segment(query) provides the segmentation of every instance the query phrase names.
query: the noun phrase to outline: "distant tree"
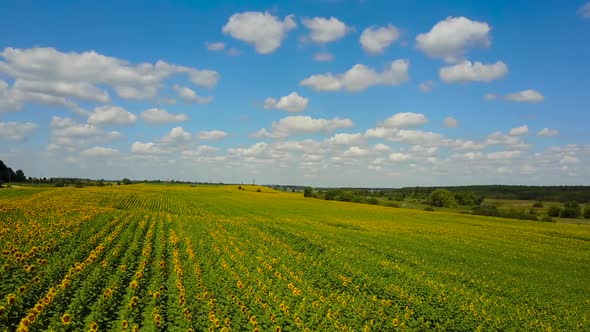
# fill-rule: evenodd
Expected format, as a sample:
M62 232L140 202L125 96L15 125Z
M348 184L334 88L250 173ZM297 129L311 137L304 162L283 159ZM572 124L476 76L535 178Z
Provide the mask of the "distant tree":
M550 206L547 211L547 215L550 217L559 217L561 210L562 209L558 206L557 206L553 205L555 206Z
M428 196L427 203L430 205L438 207L453 207L457 205L457 202L453 194L449 191L445 189L436 189Z
M379 200L377 198L371 197L372 198L368 198L367 201L368 204L376 205L379 204Z
M105 185L104 180L102 180L102 179L98 181L97 186L102 187Z
M309 186L308 186L304 188L304 197L314 197L314 195L313 188Z
M261 189L259 188L258 187L257 192L261 192Z
M128 185L132 183L130 179L126 178L125 177L122 181L123 186L124 185Z
M242 190L242 186L238 186L238 190Z
M565 218L579 218L581 215L581 208L579 204L575 201L571 201L565 203L563 208L560 213L560 217Z
M23 171L19 169L20 170L17 170L15 174L16 176L16 177L15 181L20 182L24 182L26 181L26 177Z
M590 219L590 205L586 205L584 211L584 215L583 215L585 219Z
M119 181L117 181L117 185L120 186L121 184L121 182Z
M544 206L542 202L540 201L535 202L532 206L534 208L543 208Z

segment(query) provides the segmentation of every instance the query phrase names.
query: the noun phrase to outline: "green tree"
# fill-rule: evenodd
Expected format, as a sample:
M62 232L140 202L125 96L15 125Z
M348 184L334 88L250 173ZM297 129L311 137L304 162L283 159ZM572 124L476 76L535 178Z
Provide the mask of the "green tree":
M579 218L581 215L581 208L579 204L575 201L571 201L566 203L565 203L563 208L560 213L560 217L565 218Z
M314 197L314 195L313 188L309 186L308 186L304 188L304 197Z
M584 215L583 215L585 219L590 219L590 205L586 205L584 211Z
M547 215L551 217L557 217L560 215L561 209L560 207L556 206L550 206L547 211Z
M132 183L130 179L126 178L125 177L122 181L123 186L124 185L128 185Z
M449 191L445 189L435 189L429 196L427 200L427 204L438 207L453 207L457 205L457 202L454 195Z

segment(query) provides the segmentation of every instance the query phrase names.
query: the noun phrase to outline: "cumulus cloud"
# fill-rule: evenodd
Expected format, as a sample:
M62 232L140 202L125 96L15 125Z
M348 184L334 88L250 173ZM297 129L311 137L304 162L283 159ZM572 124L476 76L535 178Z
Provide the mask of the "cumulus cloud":
M220 130L213 130L209 131L200 131L198 134L198 138L202 140L219 140L224 138L228 136L229 135L225 132Z
M297 92L293 92L288 95L281 97L278 101L274 98L270 97L265 100L264 105L264 109L277 109L293 113L300 112L304 111L308 107L309 101L307 98L300 96Z
M490 100L494 100L498 98L498 96L496 94L492 93L488 93L484 95L484 99L490 101Z
M583 6L579 8L578 13L578 14L584 18L590 18L590 2L585 3Z
M10 122L0 122L0 138L15 141L20 141L24 139L32 133L37 127L36 123L28 122L21 123L12 121Z
M110 100L109 94L98 86L110 86L119 97L127 99L148 99L155 98L164 81L176 74L185 74L196 85L210 88L215 86L220 76L215 70L205 70L172 64L160 60L154 63L131 64L125 60L107 56L91 51L78 53L74 52L65 53L52 48L44 48L36 47L27 49L5 48L0 54L0 72L14 79L15 90L19 91L23 101L33 100L39 102L52 102L56 105L58 100L62 105L76 110L73 106L76 100L104 103Z
M528 89L529 90L524 90L516 93L512 93L505 96L504 99L510 101L521 102L534 103L538 103L543 101L544 100L544 96L536 90Z
M94 112L90 115L88 119L88 123L92 125L131 125L135 124L137 120L137 116L127 111L121 107L111 106L101 106L94 109Z
M340 134L336 134L328 139L326 141L331 144L338 145L348 145L359 144L363 142L365 138L364 137L361 133L350 134L344 133L338 133Z
M519 127L513 128L510 130L509 135L514 136L520 136L528 133L528 126L526 125L524 125Z
M331 61L335 58L334 57L331 53L322 52L320 53L316 53L314 56L314 60L317 61L324 62Z
M385 120L383 122L382 126L386 128L396 128L413 127L417 127L426 124L428 120L425 115L417 113L407 112L403 112L401 113L397 113Z
M427 81L420 83L418 87L422 92L429 93L432 91L434 84L434 82L430 80L428 81Z
M443 122L443 125L448 128L454 128L458 127L459 123L457 122L459 121L452 117L446 117Z
M508 73L508 67L504 62L500 61L493 64L485 64L478 62L473 63L467 60L451 66L444 67L439 70L439 75L442 80L448 83L467 82L473 81L474 82L488 82L502 78Z
M448 17L444 20L439 22L427 33L419 34L416 38L418 48L431 57L442 58L450 62L455 62L461 59L467 52L470 48L477 47L488 48L491 44L489 33L491 29L487 23L483 22L473 21L464 17Z
M205 42L205 47L206 45L207 50L212 51L223 51L225 48L225 44L221 42L215 42L213 43Z
M282 21L268 12L245 12L232 15L222 29L223 33L231 36L234 38L254 45L258 54L268 54L273 52L278 49L289 31L293 29L297 26L292 15L287 16Z
M18 100L17 96L14 95L14 90L10 88L7 82L0 80L0 113L9 112L14 112L22 110L23 104L22 106L22 101Z
M399 30L392 24L388 24L387 26L381 27L370 27L365 29L362 33L359 40L363 49L369 54L374 55L383 53L386 48L388 47L399 38L400 34Z
M429 131L411 130L394 128L378 127L377 128L369 129L364 134L366 138L373 139L384 139L388 141L412 144L417 144L430 145L441 144L441 140L443 139L443 135Z
M315 119L308 116L289 116L281 119L277 122L272 122L272 131L269 131L264 128L253 134L254 137L279 138L283 138L290 135L303 134L308 134L320 132L332 132L338 129L353 127L353 121L347 118L341 119L340 118L326 119L321 118Z
M183 122L188 120L188 116L185 114L170 114L166 109L151 108L141 113L140 116L145 122L152 124L163 124L179 122Z
M162 142L167 143L172 143L187 142L191 140L192 136L189 132L185 131L182 127L175 127L165 136L162 138Z
M215 147L205 145L201 145L194 149L190 150L186 150L182 152L182 155L186 157L196 157L214 153L218 151L220 149Z
M158 147L155 143L151 142L145 142L147 143L139 142L134 142L131 147L131 152L137 154L149 155L153 155L164 154L165 152Z
M578 158L574 156L568 155L566 155L562 157L559 162L561 163L559 164L574 164L579 162Z
M174 89L178 94L181 99L188 103L192 103L205 104L210 103L213 99L213 97L204 97L200 96L193 90L187 87L182 86L178 85L174 85L173 87Z
M522 154L522 152L517 150L513 150L509 151L503 151L491 152L487 154L487 158L493 160L507 160L512 159L518 157Z
M409 159L410 159L410 155L408 154L397 152L398 153L393 153L389 155L389 160L394 161L405 161Z
M391 62L383 72L377 72L373 69L361 64L357 64L343 74L332 74L332 73L313 75L300 82L300 85L310 87L318 91L339 91L343 90L352 91L359 91L364 90L371 86L378 85L398 85L408 80L409 60L399 59Z
M332 17L328 18L316 17L312 19L306 18L302 20L303 25L309 29L310 31L309 37L312 42L324 44L338 40L344 37L350 29L346 24L336 18Z
M122 136L118 131L105 131L92 124L86 124L78 123L69 118L54 116L51 121L50 125L51 129L51 139L47 150L58 150L62 149L71 150L75 150L87 144L98 143L110 141L121 138Z
M80 153L82 156L91 157L111 157L120 154L120 151L116 149L106 147L102 147L98 146L97 147L93 147L85 150Z
M538 132L537 135L537 136L544 137L548 137L557 136L559 135L559 131L554 129L544 128Z

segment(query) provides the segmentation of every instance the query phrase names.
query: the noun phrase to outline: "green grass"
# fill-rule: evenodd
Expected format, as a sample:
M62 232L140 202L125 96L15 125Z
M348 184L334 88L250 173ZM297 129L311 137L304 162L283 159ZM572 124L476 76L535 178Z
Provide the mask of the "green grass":
M128 250L125 258L131 262L139 250L132 251L133 238L144 238L128 227L144 231L152 226L167 245L154 240L154 251L166 261L165 270L151 273L140 287L145 295L161 284L168 285L166 305L151 300L144 303L145 314L127 312L127 301L115 302L112 317L129 317L149 331L152 311L162 312L166 329L173 330L191 326L199 331L215 325L207 316L211 309L222 323L228 317L233 330L253 329L272 330L280 325L284 330L298 330L307 327L313 330L391 330L395 328L422 330L588 330L590 320L590 226L503 219L443 212L434 212L303 198L301 193L285 193L254 186L239 191L236 186L138 185L75 189L21 190L19 196L0 189L0 218L20 218L24 224L36 217L51 220L59 212L64 220L74 220L68 209L85 208L76 213L88 214L88 226L80 225L79 237L72 233L72 239L80 239L105 220L121 226L121 250ZM191 321L184 321L177 305L179 294L174 285L179 279L186 284L187 299L186 308L194 315ZM212 308L197 299L200 294L202 285L218 300ZM175 275L171 266L176 245L184 268L182 276ZM128 276L112 270L121 280L120 291L127 289L119 298L129 299ZM194 250L200 273L196 277L187 248ZM108 285L97 279L89 279L87 288L100 289ZM87 296L91 304L100 298L81 291L70 296ZM64 308L45 320L55 325ZM86 324L92 321L97 313L85 313ZM180 239L177 244L167 242L175 233ZM9 234L0 239L0 247L6 245ZM157 258L150 258L156 267ZM302 293L296 296L293 287ZM283 303L289 310L280 310Z

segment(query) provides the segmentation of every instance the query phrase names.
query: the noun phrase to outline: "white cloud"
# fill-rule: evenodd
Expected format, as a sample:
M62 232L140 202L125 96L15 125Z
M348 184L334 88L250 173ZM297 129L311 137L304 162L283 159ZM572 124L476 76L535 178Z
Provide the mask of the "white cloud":
M88 82L75 82L53 81L38 81L23 79L17 79L13 86L17 90L43 94L54 96L60 96L66 98L70 97L71 98L99 103L110 103L110 95L105 91Z
M536 103L541 102L544 100L544 96L540 93L537 91L530 89L526 90L525 90L515 93L509 94L504 97L504 99L510 101L521 102Z
M328 139L326 141L331 144L340 145L348 145L359 144L364 141L364 137L362 134L358 133L354 134L341 133L337 134L336 134Z
M95 108L94 112L90 115L88 119L88 123L92 125L131 125L135 124L137 120L137 116L131 113L120 107L112 106L102 106Z
M585 3L583 6L579 8L578 13L581 16L585 18L590 18L590 2Z
M227 55L232 56L239 56L241 55L241 51L235 48L229 48L227 52Z
M268 12L245 12L232 15L222 30L224 34L230 35L234 38L254 45L258 53L263 54L268 54L273 52L278 49L289 31L295 28L296 24L291 14L282 21Z
M557 136L559 135L559 131L554 129L544 128L538 132L537 135L537 136L544 137L548 137Z
M408 80L409 61L405 60L399 59L392 61L384 71L379 73L373 69L361 64L357 64L343 74L335 74L329 73L325 74L313 75L300 82L300 85L310 87L318 91L338 91L342 90L353 91L359 91L364 90L373 85L398 85Z
M223 51L225 48L225 44L222 42L216 42L212 43L206 42L205 45L208 51Z
M228 136L229 135L225 132L220 130L214 130L210 131L200 131L198 134L198 138L202 140L219 140L224 138Z
M24 139L34 131L38 126L34 123L28 122L22 123L14 122L0 122L0 138L15 141L19 141Z
M277 109L293 113L300 112L304 111L308 107L309 101L307 98L300 96L297 92L293 92L288 95L281 97L278 101L274 98L270 97L265 100L264 105L264 109Z
M175 127L165 136L162 138L162 142L167 143L174 143L187 142L191 140L192 136L189 132L185 131L182 127Z
M30 96L47 101L52 97L54 102L60 98L63 106L73 103L71 99L97 102L102 103L107 102L110 98L107 92L97 86L110 86L121 98L132 99L148 99L155 98L164 81L176 74L186 74L192 82L199 86L212 87L217 83L219 76L217 72L210 70L204 70L171 64L160 60L154 63L142 63L134 65L125 60L99 54L93 51L79 53L73 52L65 53L52 48L37 48L23 49L5 48L0 54L4 61L0 61L0 72L13 78L25 101Z
M389 160L394 161L405 161L411 158L409 154L402 153L396 152L398 153L393 153L389 155Z
M362 33L359 40L363 49L369 54L375 55L376 54L381 54L388 47L399 38L400 34L398 29L391 24L386 25L388 26L380 27L370 27L365 29Z
M13 89L9 88L8 83L0 79L0 113L9 112L14 112L22 110L23 104L22 106L22 101L18 100L17 96L15 96Z
M490 100L494 100L498 98L499 97L495 94L491 93L488 93L484 95L484 99L489 101Z
M528 133L528 126L526 125L524 125L519 127L513 128L510 130L509 135L514 136L520 136Z
M173 88L184 101L190 103L206 104L211 102L213 99L213 97L205 97L199 96L196 92L191 89L190 88L178 85L174 85Z
M387 119L383 121L383 127L390 128L417 127L426 124L428 120L425 115L417 113L407 112L397 113Z
M468 49L475 47L482 47L486 48L490 46L491 42L489 38L490 26L484 22L473 21L464 17L448 17L444 20L439 22L427 33L420 34L416 37L417 47L431 57L442 58L450 62L455 62L461 59L467 53Z
M179 122L183 122L188 120L188 116L185 114L170 114L166 109L151 108L141 113L140 117L146 122L152 124L163 124Z
M355 146L351 146L347 150L343 152L342 157L348 158L352 158L363 157L372 154L370 150Z
M111 141L123 137L118 131L105 131L93 125L77 123L70 118L65 118L54 116L51 121L50 126L52 130L50 143L47 150L58 150L60 149L75 150L87 144Z
M144 143L140 142L134 142L131 147L131 152L136 154L153 155L164 154L164 150L163 152L155 143L151 142Z
M198 146L196 149L190 150L186 150L182 152L182 155L186 157L196 157L209 154L212 154L218 151L219 149L215 147L204 145L200 145L202 146Z
M485 64L478 62L473 63L467 60L455 65L444 67L439 70L439 75L442 80L448 83L465 82L473 81L476 82L488 82L502 78L508 73L508 68L506 64L500 61L499 61L494 64Z
M315 119L308 116L289 116L281 119L277 122L272 122L272 131L270 132L264 128L252 135L255 137L282 138L296 134L309 134L319 132L332 132L338 129L353 127L353 123L349 118L339 119L341 118L325 119L321 118Z
M394 128L376 127L378 128L368 129L364 134L366 138L373 139L377 138L384 139L388 141L412 144L435 145L441 144L443 137L442 135L434 132L415 130L410 130Z
M426 81L419 84L419 89L423 92L428 93L432 91L434 84L434 82L430 80L428 81Z
M331 53L321 52L323 53L316 53L314 56L314 60L317 61L323 62L326 61L331 61L335 58L334 57Z
M443 122L443 125L448 128L454 128L458 127L459 123L458 122L455 118L451 117L446 117Z
M560 164L574 164L579 162L578 158L577 158L574 156L566 155L559 160Z
M517 150L514 150L510 151L502 151L492 152L487 154L487 158L493 160L507 160L512 159L518 157L522 154L522 152Z
M313 42L322 44L331 42L335 41L344 37L350 29L341 21L333 17L327 18L316 17L312 19L304 18L302 21L303 25L307 27L310 31L309 37Z
M102 147L96 146L98 147L93 147L85 150L80 153L82 156L91 157L109 157L117 155L121 152L120 151L116 149L106 147Z

